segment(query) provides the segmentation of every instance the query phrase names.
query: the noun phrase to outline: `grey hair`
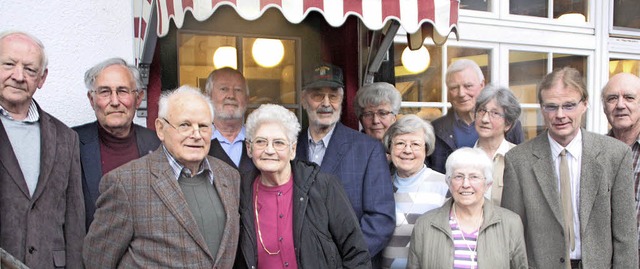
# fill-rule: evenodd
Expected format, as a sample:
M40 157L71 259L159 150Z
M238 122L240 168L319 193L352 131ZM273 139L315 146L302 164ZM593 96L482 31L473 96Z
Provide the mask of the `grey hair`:
M450 64L447 69L446 74L445 81L449 81L450 77L454 74L470 68L475 72L477 76L480 81L484 81L485 79L481 69L480 68L476 62L468 59L460 59Z
M126 67L129 72L133 78L135 82L136 91L140 90L144 87L139 70L135 66L127 64L125 60L121 58L111 58L97 64L86 71L84 77L84 81L85 85L89 91L93 90L95 81L102 71L110 66L117 65L121 66Z
M490 185L493 181L493 164L486 153L480 149L476 148L462 147L450 154L445 163L446 175L445 179L447 184L451 187L451 178L455 169L466 167L478 168L482 171L485 178L485 185Z
M389 104L394 115L398 114L400 110L402 99L402 97L397 89L391 84L384 82L375 82L364 86L357 91L353 106L357 117L360 118L363 113L366 106L377 106L385 104Z
M285 133L290 143L293 144L297 142L297 136L301 129L301 127L295 114L289 110L282 106L274 104L264 104L249 114L245 125L247 137L249 141L253 140L257 131L262 124L269 123L278 123L285 129Z
M9 31L0 32L0 41L5 38L12 35L21 35L28 38L29 39L38 45L38 46L41 50L41 70L39 70L40 75L42 76L48 68L48 58L46 53L44 44L41 41L41 40L34 36L26 32L13 30L9 30Z
M409 114L402 117L392 124L389 128L385 133L382 140L387 150L387 152L391 152L392 141L396 136L411 133L422 130L424 134L424 138L426 145L426 157L432 154L435 148L435 135L433 126L427 121L413 114Z
M475 108L475 112L482 108L485 108L486 104L495 99L499 106L503 108L504 112L504 118L506 123L512 127L515 122L519 117L521 113L521 108L519 103L517 99L510 89L505 87L495 86L491 85L487 85L480 93L477 98Z
M197 88L188 85L184 85L176 89L163 93L160 97L159 101L158 118L166 118L168 113L169 105L170 100L178 96L189 95L195 96L201 98L208 106L211 113L211 119L214 120L214 114L213 105L209 97L205 95Z
M249 96L249 87L243 74L239 71L235 69L228 67L222 67L224 68L217 69L212 71L209 75L206 82L205 87L205 92L207 95L211 95L212 90L215 83L215 79L216 75L223 73L235 74L240 76L244 82L246 95Z

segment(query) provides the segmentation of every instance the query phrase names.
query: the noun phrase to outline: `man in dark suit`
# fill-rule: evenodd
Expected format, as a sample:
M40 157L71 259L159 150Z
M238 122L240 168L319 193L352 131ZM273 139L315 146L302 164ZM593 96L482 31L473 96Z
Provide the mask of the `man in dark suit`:
M239 232L239 173L221 160L208 156L212 129L213 109L210 100L197 89L189 86L182 86L176 90L162 95L159 102L159 112L155 124L158 136L163 145L150 154L128 163L106 174L100 183L100 191L95 218L84 241L83 254L85 265L89 268L231 268L234 262Z
M212 71L208 77L206 85L206 92L210 97L214 106L215 114L214 123L215 129L213 133L209 155L220 159L237 169L242 173L253 170L255 167L248 155L244 144L245 138L244 115L247 109L248 98L249 90L244 77L238 70L227 67Z
M85 72L85 84L88 89L87 96L96 116L96 121L72 128L78 133L80 144L80 155L82 167L83 190L85 202L86 228L88 229L92 221L95 210L95 203L99 195L98 189L100 180L103 175L125 163L145 155L158 148L160 143L154 131L132 123L135 113L143 98L144 93L139 71L136 67L127 64L122 58L114 58L103 61Z
M338 67L327 64L321 64L308 73L302 95L302 106L306 110L309 120L309 128L301 132L298 138L296 158L313 162L319 164L322 172L335 175L340 178L354 210L358 218L372 257L376 256L387 244L395 228L395 205L392 185L384 148L381 142L367 135L349 128L338 122L342 108L344 85L342 81L342 71Z
M24 32L0 32L0 229L0 247L31 268L82 268L81 248L85 233L84 212L78 142L78 135L58 120L41 109L33 99L34 92L43 86L48 73L46 56L43 44L36 38Z
M457 149L463 147L473 147L478 139L478 134L474 125L474 114L476 101L477 97L485 85L485 81L484 76L480 68L473 60L463 59L452 63L447 69L446 76L446 81L448 96L451 106L451 110L445 115L437 119L432 122L435 130L436 140L434 151L425 161L429 167L441 173L445 173L445 164L446 160L451 153ZM517 119L512 128L505 135L506 140L517 145L524 141L524 135L520 121Z
M529 265L533 268L638 268L637 225L635 217L631 160L631 152L628 146L613 138L592 133L581 128L583 116L588 106L588 93L582 77L576 69L565 67L546 75L538 87L538 96L543 117L548 130L529 141L510 150L506 155L502 206L519 214L523 222Z

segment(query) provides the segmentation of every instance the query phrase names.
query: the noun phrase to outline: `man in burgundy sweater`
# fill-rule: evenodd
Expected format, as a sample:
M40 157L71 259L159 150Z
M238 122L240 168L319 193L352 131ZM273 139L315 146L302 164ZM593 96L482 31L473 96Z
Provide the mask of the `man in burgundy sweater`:
M132 123L135 113L143 98L142 83L139 72L136 67L127 64L123 59L113 58L102 62L91 68L85 74L85 84L88 89L87 96L98 120L96 121L72 128L79 135L83 190L85 200L86 222L87 231L93 219L96 208L96 201L100 193L98 189L101 177L110 171L130 161L141 157L158 148L160 143L154 131Z

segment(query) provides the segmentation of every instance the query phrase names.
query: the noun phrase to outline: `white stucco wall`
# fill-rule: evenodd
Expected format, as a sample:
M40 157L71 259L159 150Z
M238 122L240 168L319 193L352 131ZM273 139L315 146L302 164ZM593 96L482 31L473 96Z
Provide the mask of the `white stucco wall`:
M83 82L84 71L101 61L111 57L121 57L133 64L133 49L132 2L128 0L76 0L54 1L28 0L0 0L0 31L17 30L28 32L42 40L49 58L49 74L43 87L37 91L34 98L43 109L59 119L69 126L73 126L95 120L95 115L86 96L86 89ZM135 122L145 126L145 119L136 117Z

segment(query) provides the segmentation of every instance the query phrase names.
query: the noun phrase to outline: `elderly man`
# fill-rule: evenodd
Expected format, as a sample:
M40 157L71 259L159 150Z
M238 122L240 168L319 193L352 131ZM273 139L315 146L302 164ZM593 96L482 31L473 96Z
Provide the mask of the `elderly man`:
M343 99L343 92L342 71L337 67L326 63L318 66L308 74L302 95L302 105L308 115L309 123L308 129L302 131L298 138L296 158L309 161L320 165L322 172L336 175L340 178L354 210L359 220L370 253L372 257L376 256L387 244L395 228L395 205L392 186L385 151L381 142L365 134L358 132L339 123Z
M80 155L82 167L83 190L85 202L86 222L87 230L92 222L95 209L95 204L99 194L98 188L101 177L110 171L130 161L145 155L159 147L160 142L154 132L141 126L133 124L135 113L143 98L142 83L139 72L136 67L127 64L122 58L113 58L102 62L91 68L85 74L85 84L88 89L87 96L96 116L96 121L72 128L78 133L80 144Z
M631 161L632 155L628 146L615 139L589 132L581 128L582 120L588 106L588 94L585 83L577 70L566 66L546 75L538 86L538 96L543 117L548 130L529 141L512 149L506 154L502 206L519 214L523 222L528 260L531 268L638 268L637 222L635 218Z
M429 167L441 173L445 173L445 164L446 160L451 153L457 149L463 147L473 147L478 138L478 134L474 125L474 115L476 100L478 95L485 85L484 76L480 68L474 61L466 59L462 59L452 63L447 69L446 76L446 82L448 93L448 98L452 106L450 112L432 122L433 126L436 131L436 142L435 151L427 159ZM516 121L513 127L506 133L505 137L510 143L519 144L525 139L520 121Z
M207 156L212 130L213 110L210 100L197 89L187 86L183 86L174 91L162 95L159 102L159 115L155 122L158 137L163 144L156 151L113 170L104 176L100 184L101 195L98 199L94 222L89 231L84 243L83 254L85 265L89 268L231 268L234 262L239 232L239 175L237 171L219 159Z
M46 55L43 44L36 38L24 32L5 32L0 34L0 219L0 247L31 268L82 268L82 241L85 234L84 208L77 134L58 120L41 109L33 99L34 92L43 86L48 72Z
M638 160L640 156L640 78L634 75L627 73L621 73L612 77L605 86L602 92L602 97L603 107L609 123L612 127L608 135L613 137L623 142L631 147L633 158L632 157L633 169L634 189L638 227L640 229L640 164ZM638 237L640 242L640 230Z
M249 90L244 77L238 70L226 67L211 72L207 80L206 87L206 91L212 100L215 112L214 124L215 128L212 138L209 155L220 159L242 172L252 171L255 167L248 155L244 144L245 138L244 117L247 107Z

